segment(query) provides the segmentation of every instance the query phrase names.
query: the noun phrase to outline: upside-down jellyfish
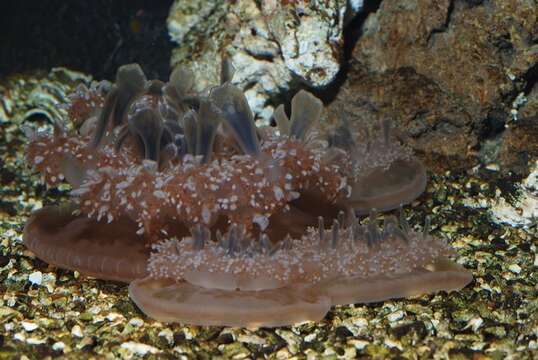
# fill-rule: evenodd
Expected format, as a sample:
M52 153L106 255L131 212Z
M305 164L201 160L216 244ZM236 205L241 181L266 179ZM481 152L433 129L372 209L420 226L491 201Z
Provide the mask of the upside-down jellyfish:
M195 80L188 70L177 67L166 84L158 80L148 81L136 63L119 68L115 84L95 84L88 88L81 86L71 97L68 120L54 126L54 134L27 132L29 138L28 159L52 187L64 179L72 185L72 203L42 209L33 214L25 227L24 243L40 258L52 264L101 278L131 282L130 295L143 311L156 319L197 324L258 326L275 326L322 318L331 305L381 300L441 290L461 289L470 279L470 274L447 259L454 252L441 240L412 231L403 217L399 222L388 215L381 230L373 214L368 225L359 224L358 215L393 209L410 202L423 192L427 180L423 165L394 136L389 123L385 121L362 137L349 131L344 122L331 128L321 126L323 103L304 89L292 98L290 117L280 105L274 112L275 127L257 127L243 92L231 83L233 70L225 59L220 85L195 93Z

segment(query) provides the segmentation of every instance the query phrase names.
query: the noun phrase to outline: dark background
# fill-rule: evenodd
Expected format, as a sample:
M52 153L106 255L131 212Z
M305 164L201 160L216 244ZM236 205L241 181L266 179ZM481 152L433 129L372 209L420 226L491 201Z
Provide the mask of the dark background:
M149 78L168 79L170 55L173 46L167 33L166 19L173 0L40 0L5 0L0 2L0 77L13 73L18 73L38 69L48 70L52 67L61 66L91 74L97 79L113 79L117 68L126 63L139 62Z

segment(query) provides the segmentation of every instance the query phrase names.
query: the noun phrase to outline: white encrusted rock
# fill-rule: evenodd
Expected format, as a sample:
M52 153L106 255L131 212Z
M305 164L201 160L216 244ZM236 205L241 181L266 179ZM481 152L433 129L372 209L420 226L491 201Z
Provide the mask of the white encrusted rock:
M232 82L244 90L250 106L259 118L268 120L273 110L272 102L284 93L297 90L302 82L313 88L323 88L334 80L341 66L344 22L356 15L363 8L363 1L291 1L286 3L274 0L259 2L248 0L207 2L202 0L176 1L173 5L167 22L170 36L179 46L173 52L172 65L183 64L193 69L197 79L197 89L202 90L218 82L221 55L228 55L237 71Z
M505 223L514 226L526 228L535 224L538 220L538 161L536 161L529 176L523 180L519 187L520 194L515 201L510 202L499 196L492 205L490 211L494 222L501 223Z

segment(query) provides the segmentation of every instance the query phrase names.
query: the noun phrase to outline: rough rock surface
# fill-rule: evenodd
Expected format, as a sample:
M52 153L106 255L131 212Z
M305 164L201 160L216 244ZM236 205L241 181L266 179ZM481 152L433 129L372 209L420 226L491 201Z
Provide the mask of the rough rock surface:
M518 111L518 118L538 121L538 64L535 65L536 71L536 77L534 85L523 100L521 102L523 103Z
M526 177L530 171L529 167L533 159L538 159L538 62L527 73L527 83L525 87L515 98L512 102L512 107L508 121L502 113L497 116L489 116L488 120L483 128L494 135L482 142L479 154L480 159L490 167L498 167L505 175L511 172L520 177Z
M363 25L363 33L354 49L347 78L329 112L333 121L344 112L358 126L381 119L391 119L410 136L409 144L420 152L426 154L429 165L435 167L470 166L469 157L476 158L482 139L498 135L489 131L489 125L496 121L500 122L500 133L511 118L512 105L517 96L532 80L529 74L538 62L538 12L535 1L510 1L408 0L404 1L384 0L376 13L371 14Z
M536 224L538 220L538 162L536 162L534 167L528 177L523 180L521 184L518 184L518 196L511 202L500 196L493 202L490 210L493 221L497 223L505 223L514 226L528 227Z
M538 159L530 168L530 174L520 182L511 182L508 186L511 191L503 191L499 188L496 189L493 197L489 197L481 193L472 198L466 199L464 203L468 207L478 209L487 209L489 216L494 223L507 225L527 229L535 225L538 221Z
M532 118L523 119L514 124L510 124L502 133L500 139L500 144L498 154L498 163L503 172L511 171L520 176L526 176L529 172L529 165L533 159L538 159L538 116L536 115Z
M274 104L283 93L296 90L301 83L314 88L324 88L334 80L341 67L344 23L363 7L363 1L353 1L349 2L332 0L320 2L314 1L268 1L240 0L235 2L225 1L210 2L199 0L194 1L176 1L171 10L168 20L168 27L171 38L180 45L172 54L172 65L185 64L194 69L198 82L197 87L201 89L218 82L218 70L221 57L226 54L231 59L236 71L233 82L245 90L248 102L258 116L266 120L271 116Z

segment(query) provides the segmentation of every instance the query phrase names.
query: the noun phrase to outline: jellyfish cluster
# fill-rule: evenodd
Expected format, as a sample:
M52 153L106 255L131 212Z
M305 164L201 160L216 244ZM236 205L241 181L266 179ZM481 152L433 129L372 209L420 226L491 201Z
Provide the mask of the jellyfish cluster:
M38 210L30 218L23 233L26 246L45 262L103 279L129 282L129 295L145 314L158 320L200 325L277 326L322 319L333 305L378 301L439 291L460 289L472 279L470 273L449 259L456 254L443 240L429 235L427 220L422 232L413 231L402 210L399 218L385 215L381 226L377 213L398 208L416 199L426 189L426 169L396 137L387 120L360 134L352 132L346 119L332 126L323 122L323 102L303 89L292 98L289 116L282 104L273 113L273 126L258 127L243 92L233 84L233 65L226 59L222 60L220 85L196 92L196 80L190 71L180 66L173 71L168 82L147 79L137 63L120 67L114 84L103 82L79 87L70 97L66 120L55 124L53 133L39 133L27 128L29 161L51 187L65 180L72 186L71 202Z

